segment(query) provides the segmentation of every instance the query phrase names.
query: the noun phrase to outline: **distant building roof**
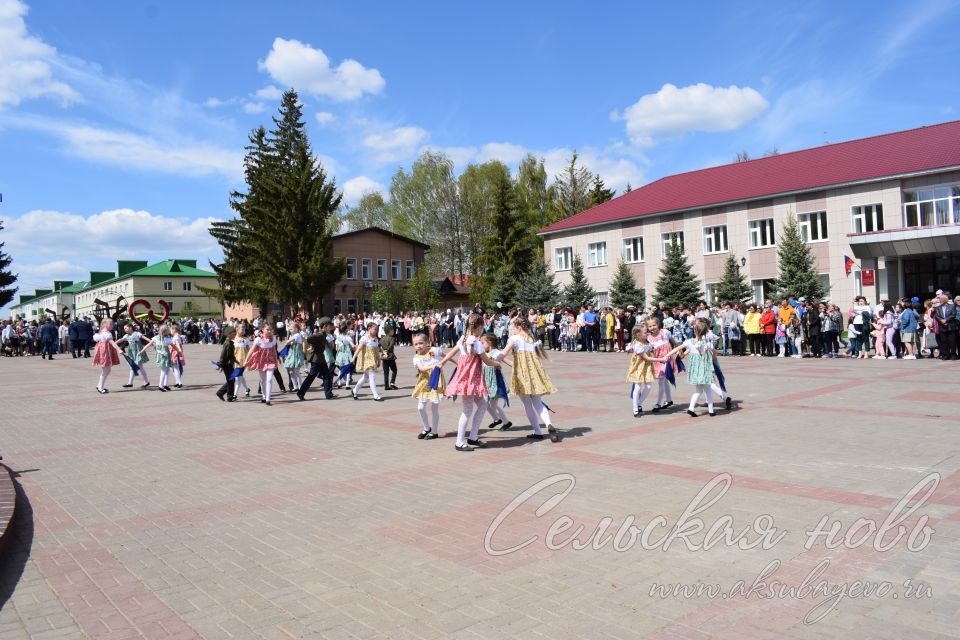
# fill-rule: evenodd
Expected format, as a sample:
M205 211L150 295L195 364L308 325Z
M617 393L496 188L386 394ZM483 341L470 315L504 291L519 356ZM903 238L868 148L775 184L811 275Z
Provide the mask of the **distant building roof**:
M541 229L540 233L545 234L655 215L734 203L849 184L874 181L886 178L960 167L960 120L828 145L664 177L611 200Z
M362 229L354 230L337 234L333 236L334 240L348 236L354 235L367 232L374 232L386 235L396 239L420 246L427 250L430 249L429 245L419 241L385 229L376 226L373 226Z
M203 278L217 278L216 273L196 268L197 260L171 259L150 265L110 279L86 285L83 290L101 287L133 277L180 277Z

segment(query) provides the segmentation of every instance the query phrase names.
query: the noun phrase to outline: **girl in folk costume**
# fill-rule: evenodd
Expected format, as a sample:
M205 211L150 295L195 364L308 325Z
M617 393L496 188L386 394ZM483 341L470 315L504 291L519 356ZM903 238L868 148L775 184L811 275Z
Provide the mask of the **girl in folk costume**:
M237 327L237 334L233 341L234 345L234 359L235 367L240 368L245 368L247 355L252 343L245 335L245 325L241 323ZM245 390L244 397L249 397L250 390L242 373L235 378L234 399L239 395L241 387Z
M336 339L336 348L335 365L339 368L343 368L353 360L353 321L346 321L340 324L339 334ZM353 377L352 373L347 376L346 380L341 381L338 385L339 388L353 384Z
M665 377L667 355L676 343L668 330L661 329L659 318L653 316L647 319L648 340L650 348L650 354L654 360L654 375L657 381L658 387L657 401L652 410L656 413L673 405L669 382Z
M500 400L506 400L498 395L496 368L483 364L484 379L488 389L487 413L495 420L486 428L491 429L498 427L505 431L512 427L512 423L505 414L504 410L500 405ZM487 332L483 334L481 338L486 352L489 357L496 359L499 353L499 339L495 334ZM506 362L510 367L513 363Z
M374 322L370 322L367 326L367 332L360 339L353 357L354 361L354 370L361 374L352 392L353 398L359 400L359 391L364 381L368 380L374 401L384 401L377 391L376 382L376 376L381 366L379 342L377 336L380 327Z
M652 385L656 379L654 371L654 365L657 361L650 354L652 348L647 339L647 327L643 324L638 324L633 331L631 342L625 346L625 350L633 353L627 374L626 381L632 384L631 395L634 417L642 417L642 404L652 389Z
M511 320L511 335L504 350L497 355L498 362L502 362L508 355L513 355L511 382L511 393L520 398L534 431L528 438L540 440L544 437L540 428L541 418L547 427L549 433L555 434L556 430L550 421L549 414L540 397L558 391L542 367L541 359L548 357L540 342L532 337L528 321L520 315Z
M417 371L417 381L411 396L418 400L418 410L423 426L422 432L418 435L418 439L432 440L438 438L439 405L445 391L446 385L441 372L435 389L430 389L430 379L435 368L440 364L443 354L441 348L437 347L429 348L427 336L421 332L413 334L412 341L415 353L412 363ZM430 411L429 416L426 408L429 403Z
M273 376L277 368L277 353L276 349L277 341L273 334L272 328L268 324L263 327L260 337L254 340L246 358L246 367L253 370L258 371L262 394L260 402L272 407L271 396Z
M168 379L172 361L170 351L172 341L170 335L170 328L165 325L161 326L157 335L152 339L151 344L155 350L155 362L160 370L158 389L162 392L166 392L171 390L168 384Z
M303 345L306 335L300 324L294 323L290 337L286 342L285 345L289 350L284 361L284 366L287 371L291 389L299 389L303 381L302 372L305 362L305 358Z
M681 351L690 356L687 377L688 383L695 386L687 412L692 417L697 417L695 410L696 404L701 394L705 394L708 410L708 415L715 416L712 386L714 382L714 373L713 360L715 356L714 343L706 337L709 330L709 324L706 319L698 318L694 325L694 338L689 339L668 354L668 358Z
M438 363L438 367L451 360L455 355L459 355L456 371L446 388L446 395L450 397L462 396L462 410L458 425L458 431L455 450L467 452L474 450L468 445L479 447L487 446L479 441L479 428L484 415L488 395L488 391L483 375L482 365L487 364L499 368L499 364L487 355L479 338L483 331L483 317L472 312L467 319L465 333L454 348ZM466 437L467 425L471 425L470 438Z
M175 323L171 328L170 343L170 351L171 367L173 371L175 379L175 388L182 389L182 371L185 364L185 357L183 347L185 340L178 327Z
M150 384L146 369L143 365L148 361L148 357L146 353L147 348L151 344L150 340L137 331L132 324L129 323L124 326L125 335L117 341L118 344L123 343L126 354L135 363L139 366L139 373L143 380L142 388L147 388ZM121 385L125 388L132 388L136 375L132 367L129 374L128 384Z
M113 320L106 318L100 324L100 331L94 335L93 339L96 344L93 360L93 366L102 368L97 386L98 393L103 394L108 393L105 383L113 365L119 365L122 352L112 337Z

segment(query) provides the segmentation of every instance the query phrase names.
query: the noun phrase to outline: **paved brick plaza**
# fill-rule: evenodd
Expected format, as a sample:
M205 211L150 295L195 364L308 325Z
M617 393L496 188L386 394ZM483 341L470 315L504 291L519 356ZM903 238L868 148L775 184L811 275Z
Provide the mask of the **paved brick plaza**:
M681 380L672 413L632 418L625 383L626 355L557 353L548 367L562 393L548 399L567 438L559 444L526 440L527 426L485 435L491 447L468 454L453 451L453 437L418 441L419 419L409 394L412 373L401 368L401 390L387 394L387 402L321 399L315 390L301 403L292 395L276 396L273 408L251 401L226 405L213 396L215 347L190 346L184 392L120 391L127 372L115 370L106 396L97 395L91 360L0 359L0 450L25 493L0 568L0 638L660 638L931 638L960 636L960 365L940 362L722 359L736 409L691 419L684 412L690 388ZM771 548L689 550L680 538L665 551L599 541L598 548L548 550L544 534L563 515L586 527L582 541L606 515L613 519L611 534L631 515L640 529L662 514L671 527L700 489L722 471L732 474L733 486L701 516L707 529L729 514L738 533L765 513L785 536ZM817 579L855 591L856 580L893 583L885 597L847 596L817 624L803 623L820 598L651 597L653 584L751 585L773 559L783 563L768 579L796 586L825 558L831 562ZM904 493L934 470L942 475L938 488L903 525L919 534L924 514L935 531L921 550L874 550L872 537L848 549L804 548L806 535L825 515L844 524L840 536L861 516L881 524ZM493 534L490 547L504 550L537 535L537 542L509 555L490 555L483 547L488 527L519 493L554 474L572 474L577 483L565 499L539 518L534 509L571 483L563 478L519 505ZM453 430L460 405L443 404L441 429ZM906 579L926 597L907 597ZM507 414L524 424L519 405ZM855 542L870 530L850 533Z

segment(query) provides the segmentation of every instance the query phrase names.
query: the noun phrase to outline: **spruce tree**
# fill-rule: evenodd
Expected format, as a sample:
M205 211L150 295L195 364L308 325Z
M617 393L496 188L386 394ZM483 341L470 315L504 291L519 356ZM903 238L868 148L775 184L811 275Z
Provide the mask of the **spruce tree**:
M671 242L656 285L655 303L664 302L669 309L679 304L694 306L703 296L702 288L700 279L694 275L681 247L679 242Z
M578 153L574 151L568 164L562 173L555 177L556 197L552 214L555 221L564 219L576 214L590 207L590 173L585 167L577 165Z
M596 206L612 199L615 195L615 190L607 189L599 174L595 174L593 182L593 187L590 192L590 207Z
M528 268L521 278L517 299L517 304L526 309L533 308L544 311L559 303L560 292L552 274L548 272L546 263L542 257L538 255L530 263Z
M753 297L753 291L746 278L739 268L735 254L730 254L726 261L724 273L721 282L717 285L716 295L721 303L726 302L733 304L745 302L749 300Z
M634 305L642 309L645 305L645 292L637 286L633 273L622 258L610 282L609 289L610 304L616 308L625 308L630 305Z
M517 292L518 286L516 281L513 276L510 268L504 264L492 277L488 291L489 301L489 308L498 308L497 303L501 303L501 308L508 309L516 306L517 302Z
M18 280L18 275L11 272L9 268L12 262L12 258L7 254L2 251L5 243L0 242L0 308L9 303L14 297L19 288L13 286ZM3 231L3 224L0 220L0 231Z
M775 287L778 299L784 299L791 295L799 297L804 296L810 299L821 299L827 294L814 267L814 258L809 248L803 241L800 235L796 219L791 213L789 214L778 244L778 276L775 282Z
M577 309L581 306L585 306L596 302L596 292L589 283L586 278L584 271L583 264L578 255L574 255L571 267L571 282L564 287L563 294L564 305L571 309Z

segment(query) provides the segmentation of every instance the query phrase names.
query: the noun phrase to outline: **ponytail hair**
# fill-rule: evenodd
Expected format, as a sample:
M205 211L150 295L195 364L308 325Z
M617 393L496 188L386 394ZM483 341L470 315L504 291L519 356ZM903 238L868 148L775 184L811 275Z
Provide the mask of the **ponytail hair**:
M511 329L515 329L515 332L524 334L528 339L533 340L533 338L529 321L521 314L519 314L510 321ZM547 354L542 345L538 343L535 348L536 354L542 359L549 359Z
M702 338L709 331L710 327L708 321L704 318L696 318L694 325L694 335L698 340Z

